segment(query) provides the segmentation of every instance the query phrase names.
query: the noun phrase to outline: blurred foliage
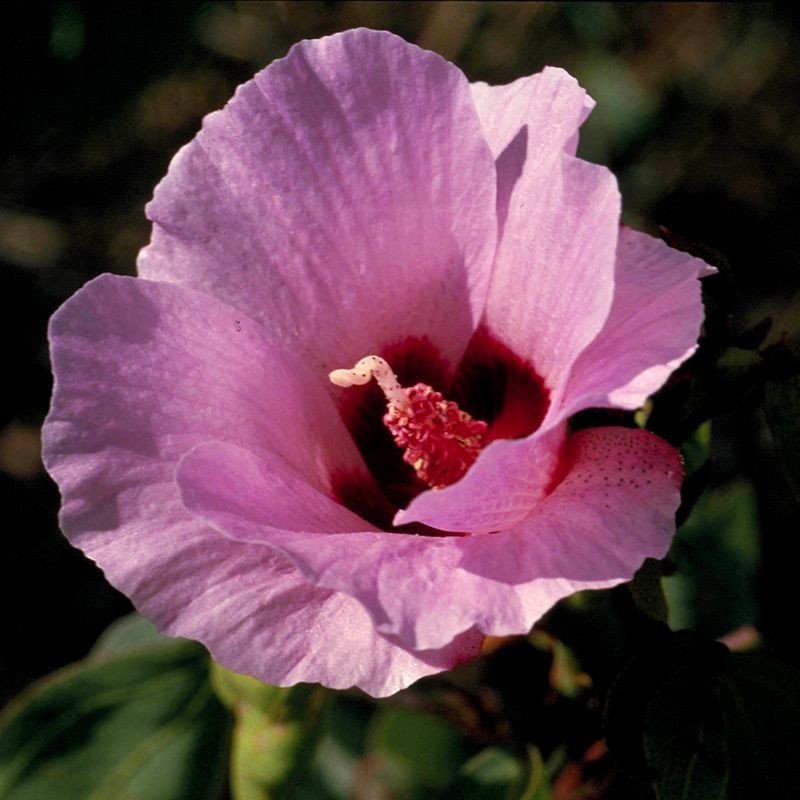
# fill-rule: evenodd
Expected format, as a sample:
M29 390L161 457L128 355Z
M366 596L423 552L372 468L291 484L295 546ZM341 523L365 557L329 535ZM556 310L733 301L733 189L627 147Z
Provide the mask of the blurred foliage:
M625 666L608 694L604 726L607 745L623 770L637 780L657 784L659 798L723 798L727 779L727 762L721 713L712 685L722 668L727 651L723 646L703 639L690 632L674 634L665 629L655 628L645 644Z
M755 599L756 566L758 562L757 513L755 497L752 486L741 481L707 491L700 500L673 543L671 556L676 568L673 574L663 580L669 607L669 622L676 629L691 628L712 637L718 637L746 625L755 625L757 613Z
M770 381L765 390L765 409L769 425L789 481L796 497L800 502L800 375L795 375L787 380Z
M206 653L198 643L154 637L151 628L137 620L119 635L106 636L102 646L86 660L49 677L18 697L0 716L0 796L5 800L73 800L125 798L132 800L182 800L189 797L201 800L217 798L224 783L229 722L226 713L210 688Z
M729 792L731 800L762 797L790 800L795 797L800 777L800 765L796 756L797 743L800 739L800 672L763 652L734 653L720 683L720 696L726 725L731 769Z
M599 103L582 132L580 155L611 166L620 180L628 222L704 257L721 271L704 285L707 321L700 349L635 420L681 447L686 467L680 530L666 563L647 563L628 587L579 595L557 605L529 637L491 644L482 659L377 703L356 692L337 694L326 714L311 695L258 688L255 697L214 669L215 688L237 718L241 751L263 752L265 731L274 730L277 697L287 735L283 767L299 799L480 798L583 800L594 798L791 798L796 792L800 710L796 594L800 578L798 462L800 287L800 229L796 224L800 154L798 13L788 5L761 3L298 2L181 2L114 4L62 0L4 5L0 35L6 77L0 161L0 310L5 391L0 393L0 490L5 534L0 541L0 600L7 613L7 646L0 661L0 703L37 678L85 656L100 633L131 606L107 585L98 570L65 542L56 528L57 492L42 471L38 432L51 388L44 329L49 314L82 283L102 271L130 273L150 231L142 210L173 154L196 133L203 115L225 104L236 86L299 40L357 26L387 28L454 61L474 80L504 83L553 63L573 72ZM0 798L229 797L223 766L232 718L211 694L207 658L197 646L163 639L140 617L110 629L87 659L34 685L11 702L0 719Z
M287 688L266 685L249 676L232 672L212 661L211 666L212 681L217 695L231 711L235 719L232 737L230 776L231 789L236 800L287 800L293 796L296 784L308 771L324 726L329 694L319 685L301 684Z

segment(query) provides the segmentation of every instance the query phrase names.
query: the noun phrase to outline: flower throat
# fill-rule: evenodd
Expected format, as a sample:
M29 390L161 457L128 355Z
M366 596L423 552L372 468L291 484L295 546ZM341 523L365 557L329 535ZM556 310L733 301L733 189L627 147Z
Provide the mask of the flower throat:
M343 388L367 384L373 377L387 399L387 410L382 419L396 443L403 451L403 460L414 468L418 477L433 488L442 488L459 480L474 462L485 442L487 422L476 420L427 384L418 383L410 387L402 387L387 361L378 356L370 355L362 359L351 369L338 369L328 374L331 382Z

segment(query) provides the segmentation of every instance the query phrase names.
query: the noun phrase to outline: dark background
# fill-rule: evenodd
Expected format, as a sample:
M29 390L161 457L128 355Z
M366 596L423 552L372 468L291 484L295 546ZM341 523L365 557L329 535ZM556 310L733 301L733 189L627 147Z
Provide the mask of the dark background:
M75 289L99 272L133 273L136 254L150 234L142 209L175 151L195 134L203 115L223 105L238 85L298 40L358 26L389 29L458 63L470 79L504 83L553 63L572 72L599 102L583 132L581 156L610 165L620 179L628 223L653 232L658 224L712 247L730 260L735 289L733 326L743 329L768 313L775 319L768 343L800 328L798 182L800 162L800 56L797 15L777 4L437 2L102 3L6 3L0 11L3 100L0 127L0 338L3 344L0 389L0 604L3 626L0 650L0 704L39 676L82 656L111 620L130 609L127 601L105 584L99 571L59 535L56 519L58 495L39 462L38 430L47 409L51 382L45 336L47 318ZM739 610L729 619L719 613L719 595L692 599L707 610L688 621L716 637L732 624L754 624L787 652L795 652L796 590L800 576L799 518L754 397L744 395L714 423L712 488L687 549L701 578L708 526L739 530L738 596Z

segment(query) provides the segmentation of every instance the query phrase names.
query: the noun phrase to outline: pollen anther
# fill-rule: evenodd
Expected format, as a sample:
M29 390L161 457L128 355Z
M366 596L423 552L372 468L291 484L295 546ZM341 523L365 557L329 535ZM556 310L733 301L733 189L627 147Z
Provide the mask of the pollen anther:
M360 360L351 370L341 369L332 371L328 377L336 386L347 387L366 384L373 376L387 399L387 412L382 418L397 445L403 449L403 460L414 468L419 478L434 488L441 488L459 480L476 459L483 445L487 427L485 422L476 420L427 384L419 383L409 388L402 387L387 362L379 356L371 355Z

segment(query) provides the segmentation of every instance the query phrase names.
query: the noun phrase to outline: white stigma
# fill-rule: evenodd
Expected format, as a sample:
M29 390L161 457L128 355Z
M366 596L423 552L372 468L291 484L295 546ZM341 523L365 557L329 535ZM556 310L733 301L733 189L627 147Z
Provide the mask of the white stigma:
M369 355L358 361L352 369L338 369L329 373L329 378L332 383L344 389L356 385L364 385L373 377L383 392L389 405L404 410L410 406L410 401L388 363L381 356Z

